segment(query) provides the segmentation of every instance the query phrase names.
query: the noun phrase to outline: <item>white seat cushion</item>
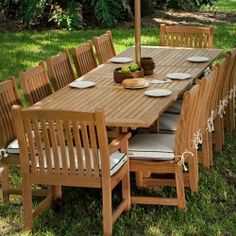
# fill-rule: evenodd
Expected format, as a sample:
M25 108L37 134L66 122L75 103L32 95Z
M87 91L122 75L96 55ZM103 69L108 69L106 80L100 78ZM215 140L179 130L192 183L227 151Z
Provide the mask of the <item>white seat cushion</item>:
M129 146L129 155L130 159L138 159L157 160L173 160L174 158L175 142L175 135L173 134L138 134L136 135L130 139Z
M179 115L175 114L167 113L163 113L160 118L159 121L159 129L161 130L165 130L176 131L179 118Z
M111 176L117 172L126 162L128 159L127 155L124 153L119 152L117 151L110 155L110 172ZM69 170L70 168L70 160L69 151L68 147L66 147L67 167ZM75 168L76 170L80 169L77 167L79 167L76 153L77 153L76 148L74 148L74 152L75 158L74 162ZM93 158L93 153L91 148L89 151L90 155L91 168L93 171L94 167ZM84 170L86 170L86 163L85 158L84 151L82 148L83 167ZM60 149L58 146L59 162L59 167L62 168L62 161ZM101 171L101 164L100 153L98 149L99 168ZM47 167L46 156L45 156L44 157L44 168L46 169ZM55 166L54 159L52 158L51 160L51 163L53 169ZM36 165L39 167L38 157L36 157ZM52 156L53 157L53 151L51 148L51 158ZM45 152L44 150L44 156L45 154Z
M182 99L178 99L164 112L167 113L175 113L179 114L180 113L183 101Z
M16 139L10 143L7 147L6 150L7 154L19 154L19 144L17 139Z

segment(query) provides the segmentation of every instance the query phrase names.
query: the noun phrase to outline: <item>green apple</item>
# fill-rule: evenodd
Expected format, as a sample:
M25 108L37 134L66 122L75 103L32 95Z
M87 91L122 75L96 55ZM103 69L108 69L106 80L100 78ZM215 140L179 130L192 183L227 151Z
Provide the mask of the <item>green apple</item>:
M124 73L129 73L130 72L130 68L128 66L124 66L121 68L121 72Z
M129 66L131 72L135 72L139 67L138 64L134 63Z

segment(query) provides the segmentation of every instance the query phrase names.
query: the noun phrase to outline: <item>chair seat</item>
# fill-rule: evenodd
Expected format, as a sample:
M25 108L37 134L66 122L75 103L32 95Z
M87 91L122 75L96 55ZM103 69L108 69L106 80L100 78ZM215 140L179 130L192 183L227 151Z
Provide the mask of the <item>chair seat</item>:
M126 154L116 151L110 155L110 173L111 177L113 175L127 162L128 158ZM65 148L67 160L67 166L69 170L70 168L70 158L69 151L68 147ZM74 159L75 169L78 170L79 168L76 152L77 153L76 147L75 149L74 147L75 161ZM93 157L93 153L92 149L89 149L91 164L92 171L94 168ZM59 166L61 170L62 168L62 161L60 149L58 146L59 162ZM86 162L84 153L84 149L82 149L83 167L84 170L86 170ZM98 151L99 166L99 170L101 170L101 165L100 152ZM47 169L46 155L44 152L44 168ZM51 159L51 164L53 169L55 166L54 159ZM37 156L36 158L36 162L38 167L39 167L39 161ZM53 151L51 148L51 158L53 155Z
M161 130L176 131L179 118L179 115L175 114L167 113L163 113L160 118L159 121L159 129Z
M167 113L175 113L179 114L180 113L183 101L182 99L178 99L164 112Z
M17 139L16 139L13 141L7 146L6 151L7 154L19 154L19 144Z
M173 160L174 158L175 142L175 135L173 134L138 134L136 135L130 139L129 146L129 155L130 159L138 159L157 160Z

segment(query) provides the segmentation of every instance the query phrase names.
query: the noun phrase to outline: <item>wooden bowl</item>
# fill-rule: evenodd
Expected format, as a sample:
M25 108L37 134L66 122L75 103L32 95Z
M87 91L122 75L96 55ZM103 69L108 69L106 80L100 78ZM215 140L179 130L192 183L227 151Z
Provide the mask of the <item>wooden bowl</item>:
M115 82L120 83L125 79L134 78L139 78L144 76L144 72L142 68L140 68L134 72L130 72L126 73L120 72L121 68L120 66L120 68L116 68L113 72L113 75Z

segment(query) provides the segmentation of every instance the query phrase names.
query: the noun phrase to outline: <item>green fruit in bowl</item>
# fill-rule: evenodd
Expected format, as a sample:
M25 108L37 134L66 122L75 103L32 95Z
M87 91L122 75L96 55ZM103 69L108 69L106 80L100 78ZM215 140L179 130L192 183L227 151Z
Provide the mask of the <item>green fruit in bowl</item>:
M131 72L134 72L139 69L139 68L138 64L134 63L129 66Z
M128 66L124 66L121 68L121 72L124 73L129 73L130 72L130 68Z

